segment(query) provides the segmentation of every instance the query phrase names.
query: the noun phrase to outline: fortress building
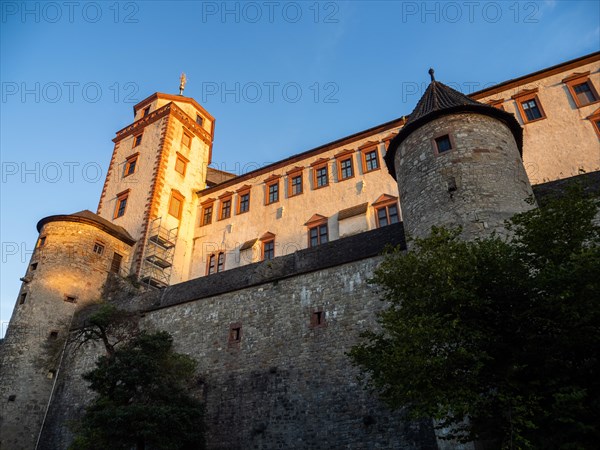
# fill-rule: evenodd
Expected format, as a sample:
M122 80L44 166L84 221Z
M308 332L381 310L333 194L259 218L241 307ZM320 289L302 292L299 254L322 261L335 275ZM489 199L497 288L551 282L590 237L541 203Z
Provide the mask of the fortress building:
M140 328L172 333L177 351L191 355L199 363L198 394L205 399L209 449L441 448L450 445L438 440L429 421L407 422L401 411L390 412L356 382L356 373L345 354L356 342L361 331L374 328L376 314L383 306L375 287L367 283L386 244L406 246L405 236L426 236L433 225L462 226L465 240L502 232L504 220L535 205L527 201L575 176L600 179L600 53L595 53L526 75L466 96L437 81L431 70L431 82L412 113L238 176L210 168L216 120L192 97L155 93L133 107L133 122L115 134L113 152L96 214L88 210L43 218L37 225L39 237L18 297L5 339L0 346L0 449L64 449L73 438L67 423L80 416L91 395L80 375L91 369L102 349L89 345L79 348L65 339L81 320L77 313L102 299L141 313Z

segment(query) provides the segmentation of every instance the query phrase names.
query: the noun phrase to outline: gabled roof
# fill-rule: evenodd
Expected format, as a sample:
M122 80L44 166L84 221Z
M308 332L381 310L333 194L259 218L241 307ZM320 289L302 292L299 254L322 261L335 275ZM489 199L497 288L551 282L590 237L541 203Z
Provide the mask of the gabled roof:
M401 143L413 132L427 123L442 116L467 112L471 112L489 116L497 119L506 124L513 134L520 153L522 154L522 129L514 115L498 108L476 101L440 82L436 81L433 77L433 70L429 69L432 81L407 120L405 126L399 131L398 135L391 140L386 154L384 158L390 174L396 179L395 164L394 160L396 152Z

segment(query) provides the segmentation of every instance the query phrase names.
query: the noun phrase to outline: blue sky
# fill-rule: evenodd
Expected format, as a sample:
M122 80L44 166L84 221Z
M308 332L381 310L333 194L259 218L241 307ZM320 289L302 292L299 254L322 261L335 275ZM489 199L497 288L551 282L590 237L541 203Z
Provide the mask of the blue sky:
M427 83L429 66L435 67L437 79L467 93L577 57L600 50L600 5L599 1L568 1L436 2L314 2L113 2L1 2L0 37L0 78L2 86L0 109L0 139L2 164L0 238L2 244L0 318L3 332L10 317L37 233L34 225L45 216L88 209L95 211L112 149L113 133L132 122L132 105L157 91L176 94L180 72L185 71L189 80L184 94L196 98L216 119L213 166L240 174L246 168L260 166L410 113Z

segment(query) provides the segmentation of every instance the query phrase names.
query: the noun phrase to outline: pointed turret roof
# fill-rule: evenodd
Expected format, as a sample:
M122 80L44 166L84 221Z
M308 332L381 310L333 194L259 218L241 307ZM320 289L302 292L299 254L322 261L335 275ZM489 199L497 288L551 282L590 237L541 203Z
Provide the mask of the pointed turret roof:
M440 82L435 80L433 69L430 69L431 82L425 92L408 118L405 124L396 137L391 140L385 158L388 169L391 175L396 178L394 159L396 151L402 142L414 131L429 122L441 116L466 112L473 112L493 117L506 124L514 135L519 150L522 155L522 128L513 115L495 107L476 101Z

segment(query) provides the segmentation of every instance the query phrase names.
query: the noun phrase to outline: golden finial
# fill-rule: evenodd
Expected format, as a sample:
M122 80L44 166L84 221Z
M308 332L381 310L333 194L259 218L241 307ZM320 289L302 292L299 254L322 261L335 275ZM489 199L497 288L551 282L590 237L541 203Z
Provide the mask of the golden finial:
M180 79L180 83L179 88L180 92L179 95L183 95L183 92L185 88L185 85L187 81L185 73L182 73Z

